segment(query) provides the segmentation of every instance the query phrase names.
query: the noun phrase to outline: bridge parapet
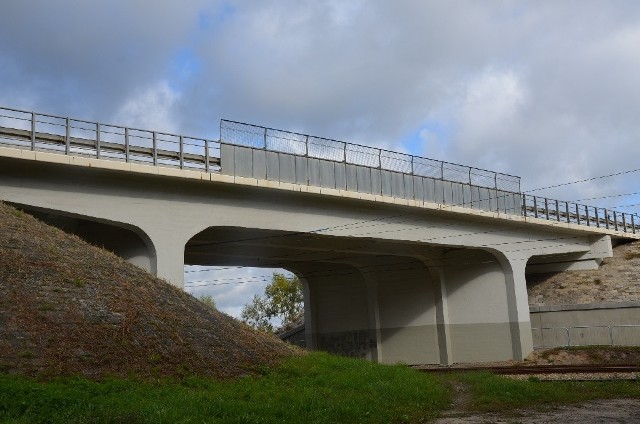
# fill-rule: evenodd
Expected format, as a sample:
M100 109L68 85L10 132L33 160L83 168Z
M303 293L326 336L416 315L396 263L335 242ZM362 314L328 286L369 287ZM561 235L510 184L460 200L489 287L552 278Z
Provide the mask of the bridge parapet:
M640 223L633 214L524 194L520 192L520 177L356 144L221 119L219 141L146 130L0 107L0 144L22 149L185 169L343 190L489 211L606 229L617 232L640 234Z

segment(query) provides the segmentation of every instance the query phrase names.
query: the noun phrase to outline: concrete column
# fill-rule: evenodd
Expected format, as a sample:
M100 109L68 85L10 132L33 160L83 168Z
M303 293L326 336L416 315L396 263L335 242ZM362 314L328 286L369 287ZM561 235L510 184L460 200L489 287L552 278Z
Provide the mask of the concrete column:
M367 277L371 274L363 274L366 284L368 309L369 321L369 327L375 331L375 337L376 345L375 349L371 349L369 353L369 359L375 362L383 362L382 351L382 341L380 319L380 315L377 282L373 281Z
M390 256L377 256L358 260L358 266L367 282L370 319L370 326L375 329L377 344L377 358L379 362L386 363L403 362L413 364L438 363L439 359L435 312L435 302L432 292L432 281L427 267L421 262L412 257Z
M449 365L452 363L451 358L451 340L448 328L449 322L449 311L445 281L445 276L444 269L440 266L430 266L429 268L433 283L433 291L436 307L436 325L440 360L440 364L445 365Z
M308 281L302 276L298 275L299 280L301 281L303 293L304 305L304 314L305 336L305 345L307 349L312 350L317 349L317 344L315 336L316 332L315 325L316 324L315 313L316 309L312 299Z
M499 260L504 269L505 277L505 285L507 298L513 356L514 360L522 360L528 356L533 350L533 343L527 290L526 286L525 271L528 257L506 257L498 255Z
M147 232L155 251L155 257L152 261L152 269L158 277L166 280L176 287L184 289L184 253L185 247L188 237L173 232L156 230Z
M306 335L308 344L313 348L347 356L366 358L372 358L371 350L375 339L374 331L369 327L367 288L360 272L354 266L332 263L317 263L298 263L287 268L294 269L301 280L306 281L307 291L305 298L305 308L308 304L311 308L309 316L305 310L305 325L311 326Z

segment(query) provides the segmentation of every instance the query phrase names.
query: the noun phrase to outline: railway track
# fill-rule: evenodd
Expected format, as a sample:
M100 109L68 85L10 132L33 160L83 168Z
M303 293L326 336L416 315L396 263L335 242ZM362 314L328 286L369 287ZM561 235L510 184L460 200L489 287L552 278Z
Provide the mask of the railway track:
M502 375L529 375L544 374L594 374L617 373L640 373L640 364L632 364L598 365L591 364L587 365L537 365L515 366L490 366L486 367L482 366L460 367L417 368L419 371L429 373L448 373L478 371L484 371Z

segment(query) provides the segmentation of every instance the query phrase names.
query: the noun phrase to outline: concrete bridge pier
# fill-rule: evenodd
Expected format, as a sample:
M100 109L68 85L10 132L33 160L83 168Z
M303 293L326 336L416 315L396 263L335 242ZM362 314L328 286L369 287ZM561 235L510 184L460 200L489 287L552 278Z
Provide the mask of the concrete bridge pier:
M295 271L303 281L305 296L307 343L309 347L386 363L405 362L410 364L467 362L521 359L533 349L524 271L526 261L519 258L508 258L479 249L454 249L444 253L427 254L419 258L391 256L367 256L350 260L350 264L325 263L295 264Z

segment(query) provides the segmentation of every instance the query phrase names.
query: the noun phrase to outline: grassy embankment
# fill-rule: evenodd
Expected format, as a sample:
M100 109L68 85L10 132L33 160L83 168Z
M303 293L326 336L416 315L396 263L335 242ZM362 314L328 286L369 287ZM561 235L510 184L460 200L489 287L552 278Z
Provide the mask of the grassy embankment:
M54 423L116 422L137 423L213 422L226 423L270 423L274 422L297 423L421 423L440 415L457 395L452 387L463 385L469 398L462 407L469 410L506 412L515 408L577 402L607 398L640 398L640 384L636 381L600 382L568 382L514 381L484 373L472 373L436 376L423 374L403 366L385 366L318 353L290 359L274 369L264 369L263 375L227 380L192 377L175 380L142 381L133 379L111 379L95 382L80 378L66 378L41 381L20 376L0 375L0 422L27 423L49 422Z

